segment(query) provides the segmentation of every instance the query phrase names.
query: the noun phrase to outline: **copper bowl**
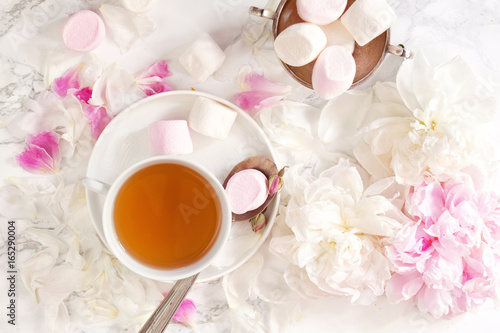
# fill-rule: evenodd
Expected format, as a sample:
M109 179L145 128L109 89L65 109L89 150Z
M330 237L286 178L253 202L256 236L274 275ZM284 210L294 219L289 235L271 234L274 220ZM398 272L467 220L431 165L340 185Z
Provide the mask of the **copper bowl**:
M386 54L388 53L408 59L412 57L411 52L402 47L389 44L390 36L390 28L365 45L360 47L356 42L353 55L356 65L356 74L351 88L352 88L364 82L374 73L384 60ZM273 20L272 32L274 40L284 29L295 23L305 22L299 16L296 9L296 0L282 0L279 5L276 11L267 10L255 7L250 7L249 12L253 15ZM312 72L315 62L315 60L303 66L298 67L290 66L280 61L285 69L294 79L307 88L313 89L312 84ZM350 7L355 0L348 0L345 11Z

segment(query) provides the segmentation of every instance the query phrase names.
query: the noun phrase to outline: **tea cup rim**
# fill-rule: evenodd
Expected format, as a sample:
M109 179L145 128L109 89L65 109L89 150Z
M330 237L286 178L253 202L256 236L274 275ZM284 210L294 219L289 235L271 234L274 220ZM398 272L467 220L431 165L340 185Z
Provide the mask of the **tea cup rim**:
M221 183L211 172L201 165L176 156L157 156L145 159L129 167L119 175L111 185L104 201L103 214L103 223L104 235L110 251L121 263L134 272L144 277L160 281L172 281L182 279L197 274L210 265L213 260L222 250L228 239L232 223L230 205L224 189ZM148 166L164 163L171 163L185 166L199 173L204 179L208 181L215 191L220 204L221 212L221 223L218 235L214 243L208 252L195 262L189 265L183 267L172 269L162 269L153 267L140 262L129 254L121 244L116 233L113 216L115 198L125 181L138 171Z

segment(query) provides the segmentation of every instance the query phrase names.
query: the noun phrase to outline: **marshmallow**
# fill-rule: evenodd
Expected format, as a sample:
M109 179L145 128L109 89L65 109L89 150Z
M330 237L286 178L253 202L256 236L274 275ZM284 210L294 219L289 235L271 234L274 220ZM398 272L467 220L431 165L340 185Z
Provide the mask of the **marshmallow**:
M255 169L246 169L236 173L229 179L225 190L229 200L231 211L236 214L242 214L260 207L265 201L268 195L267 186L268 188L268 182L266 176L261 172Z
M388 29L397 17L393 9L389 6L385 0L356 0L342 16L341 20L345 27L354 38L359 45L362 47Z
M351 53L354 51L355 43L354 39L343 25L340 20L337 20L327 25L320 26L326 36L327 40L327 46L337 45L346 47Z
M290 66L302 66L307 64L316 59L326 45L327 39L324 33L319 26L311 23L297 23L288 27L277 36L274 42L274 49L279 59Z
M82 10L70 16L65 23L62 30L62 38L64 43L69 49L80 52L88 52L97 48L103 41L105 37L105 26L103 21L99 15L92 11L88 10Z
M203 33L192 43L180 57L179 61L186 71L199 82L203 82L221 66L225 59L225 55L221 48L217 44L207 33Z
M347 4L347 0L297 0L296 4L297 6L297 12L300 17L305 21L316 24L321 25L325 25L330 23L336 20L341 16L345 9Z
M123 7L128 10L132 12L138 13L142 13L147 11L152 8L155 2L155 0L120 0Z
M201 134L217 139L223 140L227 137L237 115L237 112L211 99L203 97L197 97L188 118L188 121L190 128Z
M341 94L349 89L353 82L356 71L356 65L353 56L345 47L339 46L330 46L323 51L318 58L313 68L312 77L312 83L314 91L323 99L331 99Z
M179 155L188 154L193 152L193 145L186 120L164 120L153 123L149 126L149 138L153 152L157 154L170 155Z

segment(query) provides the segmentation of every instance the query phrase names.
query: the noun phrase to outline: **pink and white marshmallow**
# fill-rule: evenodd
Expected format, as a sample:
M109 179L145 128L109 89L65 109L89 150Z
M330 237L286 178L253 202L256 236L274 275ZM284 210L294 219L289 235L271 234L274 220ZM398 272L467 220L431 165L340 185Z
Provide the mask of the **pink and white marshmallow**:
M330 23L338 19L343 13L345 9L347 4L347 0L297 0L296 4L298 14L304 21L320 25L325 25Z
M189 130L188 125L186 120L163 120L151 124L148 129L149 131L149 138L153 153L164 155L181 155L193 153L193 145Z
M356 0L342 16L341 20L343 24L360 46L363 46L378 36L390 27L393 22L397 19L397 15L389 4L384 0Z
M202 33L185 51L179 58L179 62L190 75L199 82L203 82L216 71L223 63L225 59L225 55L223 51L208 33Z
M346 47L351 53L353 52L355 47L355 43L354 39L351 35L343 25L340 20L336 20L331 23L326 25L320 26L327 38L327 46L337 45Z
M326 45L327 39L324 33L318 25L310 23L297 23L288 27L279 34L274 41L274 49L279 59L290 66L302 66L307 64L316 59Z
M356 65L353 57L350 51L344 47L340 46L329 46L323 51L318 58L313 68L312 77L312 83L314 91L323 99L330 99L340 95L349 89L353 82L356 71Z
M103 21L97 13L89 10L81 10L70 16L65 23L62 30L62 38L64 43L69 49L80 52L88 52L94 50L102 43L105 38L105 26Z
M225 190L228 197L232 212L236 214L242 214L260 207L265 201L268 195L268 181L264 174L258 170L254 169L246 169L236 173L231 177L226 185L226 189Z
M217 139L222 140L226 139L235 120L237 115L237 112L211 99L203 97L197 97L188 118L189 127L195 131L206 136Z

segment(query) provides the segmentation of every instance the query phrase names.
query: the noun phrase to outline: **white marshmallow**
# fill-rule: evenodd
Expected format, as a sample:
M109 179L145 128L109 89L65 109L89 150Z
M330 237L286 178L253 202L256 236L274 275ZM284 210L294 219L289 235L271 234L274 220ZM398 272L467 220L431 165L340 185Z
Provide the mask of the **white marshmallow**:
M354 51L355 43L354 39L344 26L340 20L335 20L335 21L327 25L320 26L327 38L327 46L337 45L346 47L351 53Z
M342 16L341 20L345 27L355 39L357 43L361 46L365 45L372 40L388 29L397 18L397 16L393 9L389 6L385 0L356 0Z
M274 49L279 59L290 66L302 66L307 64L317 58L317 57L326 45L327 41L326 36L319 26L311 23L298 23L290 26L281 32L276 38L274 42Z
M132 12L138 13L142 13L147 11L151 9L153 6L155 2L155 0L120 0L121 3L124 8Z
M268 181L264 174L258 170L254 169L245 169L234 174L229 180L225 190L228 197L232 212L236 214L242 214L260 207L265 201L268 195L267 186L268 188Z
M179 155L188 154L193 152L193 145L186 120L165 120L163 121L159 121L151 124L148 129L150 142L152 149L155 154L170 155Z
M352 54L345 48L341 46L329 46L323 51L318 58L314 66L312 74L312 83L314 91L323 99L331 99L341 94L349 89L353 82L356 71L356 65Z
M201 134L217 139L223 140L227 137L237 115L237 112L217 102L207 98L202 97L198 97L195 102L188 118L188 121L190 128Z
M225 59L225 55L223 51L213 39L211 36L206 33L202 33L186 50L180 57L179 61L187 72L200 83L205 81L210 76L221 66Z
M325 25L330 23L336 20L341 16L345 9L347 4L347 0L297 0L296 4L298 14L304 21L314 23L320 25Z

